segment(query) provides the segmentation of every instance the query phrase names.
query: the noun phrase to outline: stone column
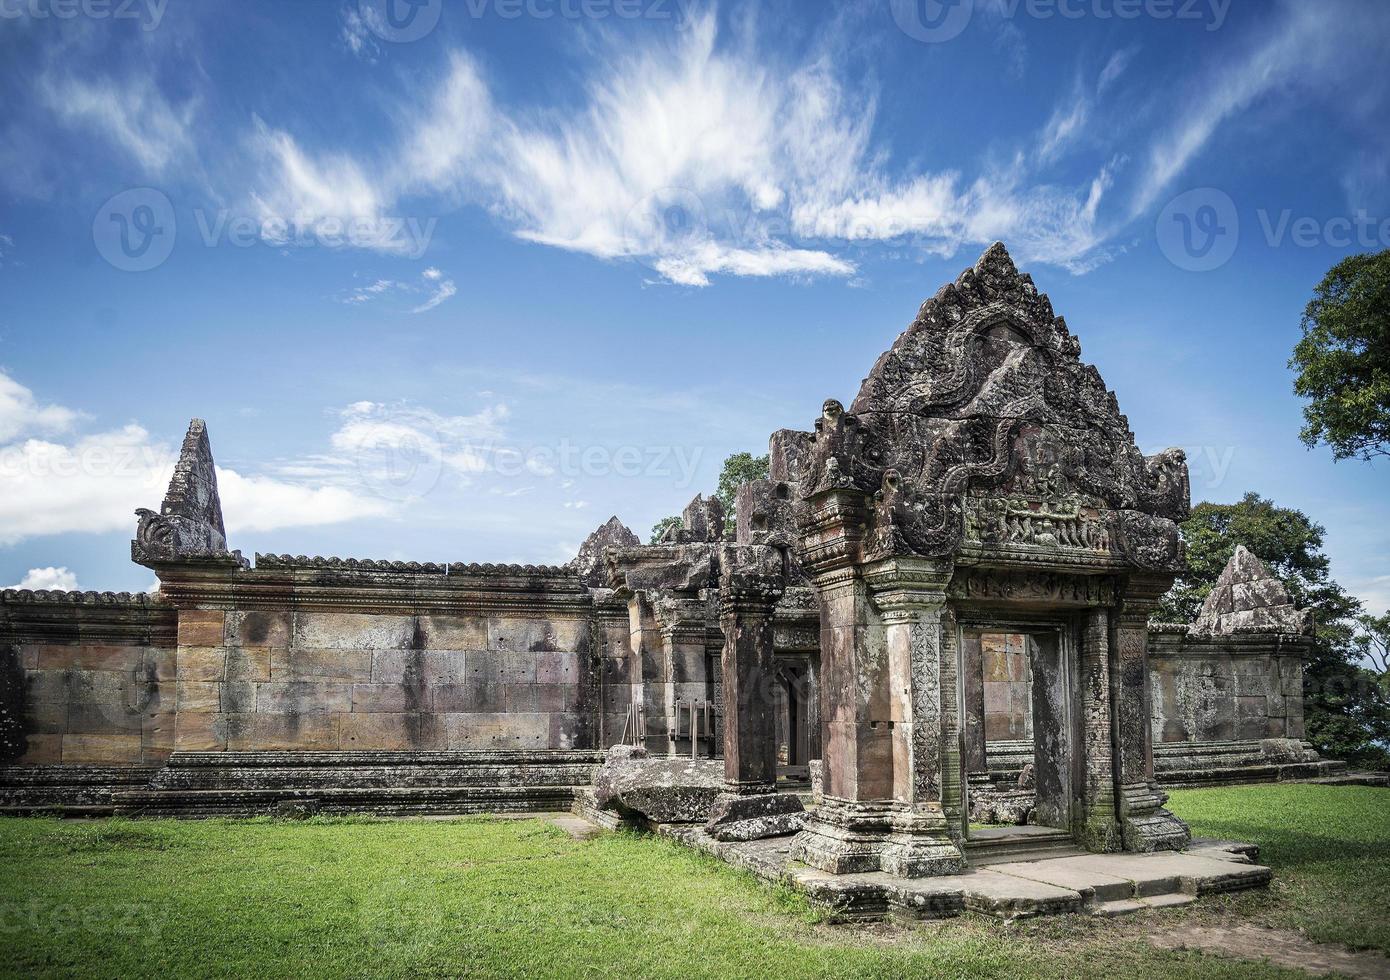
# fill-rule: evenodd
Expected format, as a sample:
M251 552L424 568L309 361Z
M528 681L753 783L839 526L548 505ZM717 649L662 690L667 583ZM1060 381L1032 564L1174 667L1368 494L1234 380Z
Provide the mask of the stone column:
M889 729L893 748L893 798L897 810L891 822L892 830L883 847L881 869L904 878L959 872L965 865L960 851L951 837L942 805L948 755L946 751L947 701L952 706L955 681L954 663L947 666L943 660L942 627L951 563L917 559L892 559L869 567L865 573L874 602L882 614L890 691Z
M1126 582L1117 614L1111 625L1111 682L1118 817L1125 851L1148 851L1184 848L1192 835L1186 824L1162 807L1168 796L1159 790L1153 779L1152 733L1148 657L1148 618L1171 583L1171 576L1134 575Z
M1082 790L1081 841L1090 851L1108 852L1122 849L1122 839L1117 818L1112 739L1111 684L1108 609L1093 609L1087 613L1081 633L1080 665L1083 786Z
M955 711L955 663L942 672L942 619L951 564L919 559L891 559L860 568L840 556L855 554L847 548L825 547L826 560L812 571L822 603L821 683L825 693L824 800L793 845L793 858L834 874L882 870L905 878L962 871L965 861L952 838L941 806L946 757L958 764L958 752L945 752L947 711ZM828 531L853 528L856 502L848 492L835 492L817 500L817 523ZM810 553L815 556L818 542L812 539Z
M720 595L721 623L725 639L723 658L725 791L717 800L705 828L709 835L719 840L746 840L791 833L802 826L803 808L798 796L776 793L776 750L773 690L775 683L773 612L784 586L782 555L767 546L726 546L721 554Z
M662 708L666 720L667 754L689 757L693 754L689 737L677 737L678 703L687 704L708 699L709 673L706 654L706 604L700 600L662 595L654 603L657 621L660 627Z

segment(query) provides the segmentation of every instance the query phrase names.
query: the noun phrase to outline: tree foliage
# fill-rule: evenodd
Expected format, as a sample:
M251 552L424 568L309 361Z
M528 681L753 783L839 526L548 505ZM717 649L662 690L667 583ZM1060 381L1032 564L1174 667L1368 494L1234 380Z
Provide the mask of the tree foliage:
M738 488L748 482L768 478L770 460L768 455L756 457L746 451L729 455L723 463L715 494L723 506L725 517L725 538L733 540L735 533L734 508ZM669 527L679 527L683 524L681 516L672 515L663 518L652 527L650 543L656 544Z
M738 488L745 483L768 478L770 461L768 455L756 457L747 452L734 453L725 459L719 479L716 495L723 505L726 517L726 537L732 539L734 535L734 508Z
M1289 366L1299 372L1293 387L1297 395L1310 400L1304 409L1305 422L1300 437L1310 448L1322 441L1331 447L1336 459L1390 456L1390 248L1379 253L1350 256L1333 267L1319 284L1302 317L1303 336L1295 348Z
M652 526L649 544L655 544L659 542L668 529L674 527L679 528L683 522L681 517L677 515L669 515L662 518Z
M1361 666L1358 617L1362 611L1361 603L1331 578L1328 557L1322 552L1324 528L1296 509L1282 508L1252 492L1235 504L1199 503L1181 529L1187 545L1187 568L1155 612L1155 621L1191 623L1239 543L1251 550L1283 582L1297 606L1313 610L1316 638L1305 665L1305 724L1308 738L1318 750L1332 757L1365 764L1384 763L1390 743L1390 700L1377 675Z

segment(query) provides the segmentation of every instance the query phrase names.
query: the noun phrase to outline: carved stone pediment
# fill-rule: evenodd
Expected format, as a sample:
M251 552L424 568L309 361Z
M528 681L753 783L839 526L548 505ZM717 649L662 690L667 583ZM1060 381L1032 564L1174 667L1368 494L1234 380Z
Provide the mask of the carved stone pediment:
M915 321L877 361L849 410L830 399L813 434L778 433L779 469L799 471L805 499L833 492L865 494L870 525L864 532L866 558L951 555L971 545L1106 557L1152 570L1176 570L1182 560L1176 525L1190 510L1186 460L1179 449L1146 458L1138 449L1127 420L1095 368L1080 361L1080 345L1027 275L1018 273L1002 244L994 245L968 270L923 305Z

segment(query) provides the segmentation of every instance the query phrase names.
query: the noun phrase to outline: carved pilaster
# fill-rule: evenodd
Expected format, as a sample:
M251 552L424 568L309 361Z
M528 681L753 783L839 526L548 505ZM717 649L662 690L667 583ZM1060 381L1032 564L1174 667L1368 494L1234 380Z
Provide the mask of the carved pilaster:
M1113 761L1116 774L1117 810L1125 851L1150 851L1184 848L1192 835L1186 824L1163 807L1168 797L1154 784L1148 658L1148 619L1161 596L1171 586L1171 575L1133 575L1125 584L1119 609L1111 625L1111 684L1115 751Z
M1082 821L1082 841L1090 850L1106 852L1122 849L1122 838L1117 818L1115 771L1112 746L1112 731L1109 614L1104 608L1087 613L1082 630L1080 655L1082 758L1083 772Z
M779 551L767 546L724 547L721 557L720 600L721 623L725 639L723 657L725 793L717 800L705 828L716 839L743 840L788 833L800 828L803 809L798 796L776 794L776 747L772 690L775 678L773 612L784 589L783 559Z
M905 877L956 873L965 867L942 805L947 711L954 713L955 663L944 666L942 641L945 586L951 576L951 563L924 559L889 559L864 568L863 579L879 615L873 618L862 604L869 597L851 594L864 619L837 641L834 663L824 666L828 684L852 697L854 705L834 704L828 752L826 802L796 841L793 852L798 859L832 873L878 870ZM945 684L952 690L949 703L942 703ZM853 708L853 722L844 718Z

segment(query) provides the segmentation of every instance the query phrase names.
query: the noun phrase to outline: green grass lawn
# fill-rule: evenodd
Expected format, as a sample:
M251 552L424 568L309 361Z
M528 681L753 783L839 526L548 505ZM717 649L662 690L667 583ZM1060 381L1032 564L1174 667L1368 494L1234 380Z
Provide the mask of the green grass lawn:
M1343 943L1355 949L1378 949L1390 954L1390 788L1274 784L1239 788L1173 791L1169 806L1191 825L1195 835L1252 841L1261 847L1260 862L1273 868L1276 876L1268 894L1232 896L1233 911L1242 911L1271 925L1302 929L1314 941Z
M1101 921L1075 916L1008 925L973 915L911 928L829 926L797 898L669 842L647 836L611 833L582 842L539 820L470 819L454 821L63 821L0 818L0 973L31 975L392 975L697 977L702 976L1135 976L1264 977L1281 975L1262 965L1152 949L1142 939L1145 928L1183 916L1220 917L1232 909L1280 924L1305 925L1313 935L1384 947L1390 936L1381 911L1390 831L1386 791L1323 787L1262 787L1174 794L1174 806L1204 834L1258 839L1280 882L1271 892L1202 902L1200 908Z

